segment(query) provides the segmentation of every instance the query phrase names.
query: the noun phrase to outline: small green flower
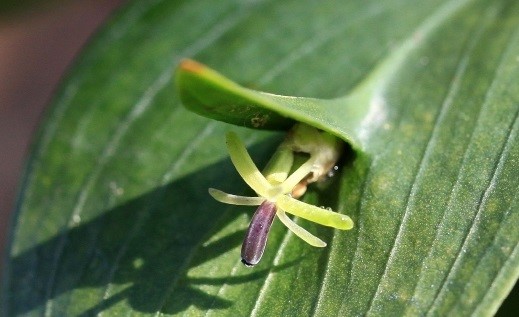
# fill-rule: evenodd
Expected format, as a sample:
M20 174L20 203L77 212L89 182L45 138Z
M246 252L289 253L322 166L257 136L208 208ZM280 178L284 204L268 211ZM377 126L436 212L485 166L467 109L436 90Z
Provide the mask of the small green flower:
M299 124L295 126L284 143L280 146L262 174L253 162L244 145L235 133L227 133L226 142L231 159L238 172L247 184L257 193L258 197L248 197L229 194L213 188L209 188L210 195L217 200L226 204L260 206L252 220L242 248L242 262L249 266L257 264L261 258L266 243L267 237L274 215L296 235L311 245L317 247L325 247L326 243L292 221L285 212L292 214L319 224L343 230L347 230L353 228L353 222L348 216L302 202L292 197L292 193L298 184L311 182L316 180L330 169L338 158L338 140L334 137L311 127ZM293 153L302 150L310 155L307 161L289 175L293 162Z

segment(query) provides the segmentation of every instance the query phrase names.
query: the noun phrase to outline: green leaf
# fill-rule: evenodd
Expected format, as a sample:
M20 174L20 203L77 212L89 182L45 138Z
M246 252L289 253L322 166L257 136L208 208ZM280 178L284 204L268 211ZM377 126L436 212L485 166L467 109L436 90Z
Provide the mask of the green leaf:
M201 1L134 1L118 14L89 45L55 97L35 143L23 181L2 286L2 315L159 314L244 316L453 315L493 315L519 276L518 218L519 158L519 2L510 0L422 1L219 1ZM241 84L224 87L204 86L196 75L184 86L190 108L245 126L266 122L265 128L285 129L295 119L332 132L351 144L355 152L346 152L340 171L327 187L310 189L304 200L351 215L356 227L349 231L333 230L300 220L296 221L328 243L327 248L311 248L275 221L262 262L251 270L239 263L239 248L252 211L249 207L231 207L214 202L207 193L208 186L239 194L248 191L229 161L224 144L224 132L234 130L245 140L258 166L264 165L283 134L236 127L202 117L185 110L173 85L173 71L184 57L198 59ZM237 105L217 103L218 108L207 108L218 99L250 102L253 107L234 116L224 111ZM299 99L266 95L254 90L310 98ZM269 115L268 120L252 120L255 111Z
M362 148L362 135L358 132L366 128L363 122L368 114L369 107L363 105L363 96L369 95L365 93L359 97L349 96L332 100L275 95L260 92L241 87L210 68L191 60L184 60L180 65L177 74L177 86L181 100L188 109L212 119L256 129L287 129L297 122L303 122L341 136L355 148ZM337 121L337 113L348 114Z

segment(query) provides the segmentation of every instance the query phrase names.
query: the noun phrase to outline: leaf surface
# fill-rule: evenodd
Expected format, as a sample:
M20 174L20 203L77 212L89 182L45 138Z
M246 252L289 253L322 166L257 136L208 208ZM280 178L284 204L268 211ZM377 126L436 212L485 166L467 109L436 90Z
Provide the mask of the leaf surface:
M519 93L519 4L515 1L319 1L223 1L132 1L94 39L78 61L55 98L40 131L27 168L18 205L3 288L2 306L6 315L159 314L244 316L453 315L493 315L518 277ZM352 231L336 231L301 220L296 221L328 243L327 248L312 248L275 221L262 262L251 271L238 262L240 245L252 211L249 207L232 207L216 203L206 192L212 186L236 194L250 194L231 164L224 146L224 132L234 130L245 140L257 165L264 165L283 134L236 127L195 115L183 107L173 84L173 72L183 58L197 59L237 82L235 91L216 86L211 97L196 76L180 88L191 98L187 106L233 124L284 130L294 121L303 121L336 134L351 145L338 174L326 188L314 188L304 196L307 201L348 214L356 222ZM206 106L220 97L239 104L221 103L211 110ZM238 114L224 111L236 105L251 106ZM277 95L305 97L297 99Z

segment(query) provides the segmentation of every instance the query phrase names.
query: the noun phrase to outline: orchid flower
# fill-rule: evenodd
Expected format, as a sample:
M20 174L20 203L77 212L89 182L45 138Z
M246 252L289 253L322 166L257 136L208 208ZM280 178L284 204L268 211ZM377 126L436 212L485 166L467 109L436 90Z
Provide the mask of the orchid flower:
M264 251L269 231L275 215L292 232L306 242L315 247L325 247L326 243L297 224L288 217L287 213L327 226L343 230L347 230L353 228L353 221L347 216L297 200L293 196L294 191L299 192L298 197L306 188L306 184L316 180L328 171L338 158L337 143L335 136L332 142L328 136L323 137L323 133L314 128L305 125L299 124L289 133L289 137L280 146L262 174L255 165L242 142L235 133L229 132L226 137L226 144L233 164L242 178L256 193L257 197L248 197L229 194L213 188L209 188L210 195L218 201L229 204L259 206L248 228L242 247L241 255L243 263L248 266L253 266L259 262ZM309 158L289 175L293 164L295 151L303 151L309 154Z

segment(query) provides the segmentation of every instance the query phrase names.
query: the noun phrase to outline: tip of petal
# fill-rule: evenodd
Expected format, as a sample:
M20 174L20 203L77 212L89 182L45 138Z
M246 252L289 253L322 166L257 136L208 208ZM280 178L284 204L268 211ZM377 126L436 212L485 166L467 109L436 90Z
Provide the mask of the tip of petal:
M327 243L326 243L322 241L321 240L322 244L315 244L311 246L318 247L326 247L327 245Z
M220 191L214 188L208 188L208 192L214 199L215 197L216 196L217 196Z
M354 223L351 218L345 215L340 214L340 221L336 223L336 228L343 230L349 230L353 228L354 227Z

